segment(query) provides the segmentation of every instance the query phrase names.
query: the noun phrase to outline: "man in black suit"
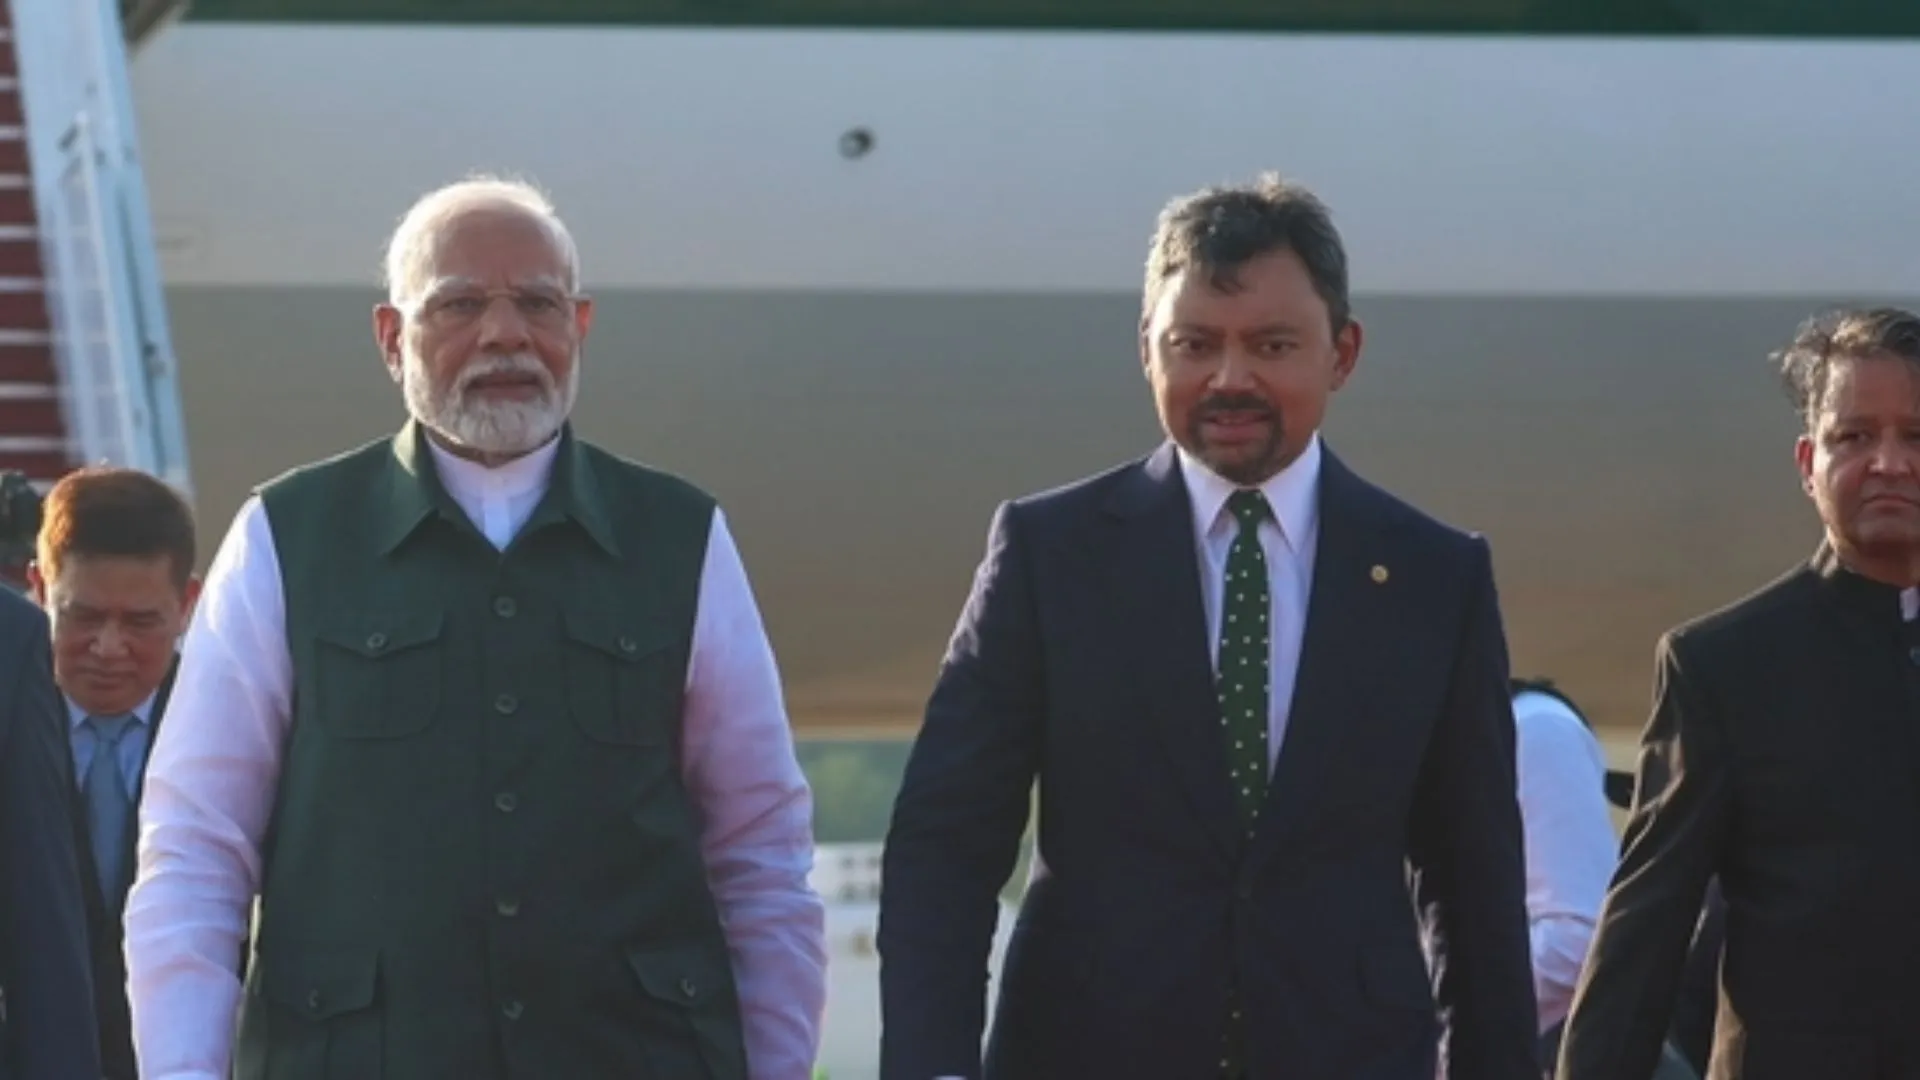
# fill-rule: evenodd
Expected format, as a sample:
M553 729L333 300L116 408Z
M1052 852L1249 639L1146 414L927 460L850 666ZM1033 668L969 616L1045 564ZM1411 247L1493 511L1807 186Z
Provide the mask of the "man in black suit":
M1317 437L1328 399L1354 370L1363 335L1349 312L1345 250L1324 206L1307 190L1270 176L1254 186L1205 190L1166 207L1151 245L1139 338L1142 361L1169 442L1148 457L1062 489L1003 504L926 712L887 836L879 929L885 1080L1248 1077L1254 1080L1433 1080L1443 1028L1452 1080L1531 1080L1539 1075L1505 643L1486 542L1438 523L1353 474ZM984 978L998 891L1013 865L1039 780L1035 869L1010 942L983 1068ZM1441 957L1430 983L1420 913Z
M33 605L10 590L0 586L0 1080L89 1080L100 1075L93 995L79 863L71 817L71 773L63 747L64 724L49 666L47 620Z
M1709 881L1717 876L1725 908L1718 1015L1708 1073L1711 1080L1909 1080L1920 1074L1920 824L1920 526L1920 317L1890 308L1835 313L1809 321L1778 360L1806 424L1795 450L1802 481L1824 525L1825 540L1807 563L1736 604L1673 629L1657 642L1653 710L1643 737L1635 799L1622 853L1567 1028L1557 1072L1561 1080L1627 1080L1646 1075L1673 1016L1676 993Z
M133 873L138 804L152 739L160 723L176 663L175 644L189 621L200 583L193 576L196 547L191 511L183 499L159 479L138 470L100 467L71 472L48 492L29 583L50 618L55 676L64 698L60 727L68 734L81 810L87 913L91 931L103 1075L110 1080L136 1080L123 949L122 915Z

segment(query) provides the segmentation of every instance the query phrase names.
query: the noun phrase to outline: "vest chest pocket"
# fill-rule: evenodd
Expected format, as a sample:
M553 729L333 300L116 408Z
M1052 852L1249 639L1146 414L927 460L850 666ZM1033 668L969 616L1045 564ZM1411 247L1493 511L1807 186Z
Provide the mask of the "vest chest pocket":
M680 698L671 667L671 636L643 622L627 623L602 613L567 612L564 618L566 644L563 651L568 709L575 726L588 738L598 742L634 746L663 746L671 743Z
M310 713L319 726L339 737L365 739L403 737L421 732L431 725L440 703L441 684L444 677L443 615L436 612L387 615L364 615L328 623L316 633L314 677L309 687L314 702Z

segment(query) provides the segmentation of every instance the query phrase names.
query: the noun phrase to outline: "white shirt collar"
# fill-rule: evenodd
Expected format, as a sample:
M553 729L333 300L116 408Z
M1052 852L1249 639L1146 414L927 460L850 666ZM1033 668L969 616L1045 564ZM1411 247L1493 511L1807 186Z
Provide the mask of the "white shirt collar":
M426 440L442 483L456 500L465 505L471 501L492 498L514 498L540 489L547 482L561 439L556 436L533 451L493 467L453 454L442 447L429 436Z
M1316 432L1304 450L1291 464L1258 486L1273 511L1282 535L1290 550L1299 556L1317 524L1318 486L1322 456L1320 436ZM1182 448L1177 448L1178 457L1199 536L1204 537L1219 525L1226 501L1240 487L1214 472Z

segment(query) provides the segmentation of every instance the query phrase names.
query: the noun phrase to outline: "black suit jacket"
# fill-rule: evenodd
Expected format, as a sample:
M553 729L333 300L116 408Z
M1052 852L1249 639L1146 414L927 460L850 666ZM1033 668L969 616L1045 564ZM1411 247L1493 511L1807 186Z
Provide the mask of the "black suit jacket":
M1893 1080L1920 1074L1920 732L1920 642L1902 622L1897 591L1845 571L1824 547L1806 565L1731 607L1669 632L1658 641L1653 712L1643 739L1636 797L1617 870L1573 1006L1558 1068L1561 1080L1625 1080L1646 1075L1668 1026L1708 880L1717 874L1725 909L1720 1003L1708 1076L1718 1080Z
M80 861L67 807L72 805L73 778L64 714L52 677L48 623L39 609L10 590L0 586L0 1080L93 1080L100 1072Z
M1433 1080L1441 1009L1451 1020L1453 1079L1536 1080L1535 1027L1505 647L1486 544L1436 523L1351 474L1329 451L1322 458L1316 567L1289 726L1257 832L1246 841L1228 787L1189 502L1171 445L1146 459L1070 487L1002 505L910 758L885 848L880 923L884 1079L1201 1078L1217 1075L1230 985L1236 983L1248 1017L1250 1067L1255 1080ZM985 966L1001 888L1013 866L1038 778L1038 854L1048 871L1028 889L1006 956L992 1037L982 1062ZM1408 860L1445 956L1432 985L1409 887Z
M108 1080L137 1080L124 951L124 914L127 889L123 886L108 896L99 882L86 823L84 800L75 799L75 821L79 830L96 1002L101 1045L102 1075ZM145 765L155 744L178 666L177 656L157 690L149 718L148 740L129 813L123 856L126 866L133 866L137 844L139 795L144 791Z
M1680 980L1678 996L1667 1040L1700 1076L1705 1076L1710 1061L1718 1003L1718 981L1725 927L1725 904L1716 881L1709 881L1704 908L1694 932Z

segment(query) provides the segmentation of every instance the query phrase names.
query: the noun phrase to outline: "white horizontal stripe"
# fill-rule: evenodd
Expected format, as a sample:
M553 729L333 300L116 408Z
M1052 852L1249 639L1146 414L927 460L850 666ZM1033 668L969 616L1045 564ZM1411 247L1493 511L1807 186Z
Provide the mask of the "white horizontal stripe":
M65 438L54 436L32 436L0 435L0 454L19 454L53 452L66 450L68 444Z
M550 188L581 239L590 287L1134 291L1154 215L1168 195L1275 166L1311 184L1329 200L1351 246L1355 289L1366 293L1806 295L1920 292L1920 204L1908 179L1920 171L1920 95L1895 93L1920 65L1920 43L1024 33L959 33L187 25L154 40L134 61L142 141L168 279L175 283L372 284L387 229L418 191L480 167L527 173ZM836 142L856 124L871 128L877 145L861 160L842 158ZM381 147L379 168L362 168L371 131Z

